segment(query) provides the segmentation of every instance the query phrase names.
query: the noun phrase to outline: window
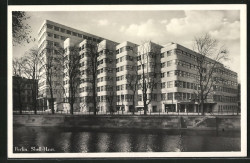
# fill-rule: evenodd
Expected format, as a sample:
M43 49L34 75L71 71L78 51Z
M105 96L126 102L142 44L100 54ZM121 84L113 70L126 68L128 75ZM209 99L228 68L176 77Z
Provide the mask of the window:
M169 100L173 100L173 93L167 93L167 99Z
M172 59L171 61L167 61L167 67L170 67L172 64Z
M55 34L54 33L54 38L59 39L59 35Z
M52 29L53 27L53 25L47 24L47 28Z
M82 38L82 34L78 34L78 37Z
M187 94L185 93L183 93L183 100L186 100L187 98Z
M186 82L183 82L183 88L186 88Z
M61 28L60 27L60 31L63 33L65 33L65 29Z
M167 73L167 77L169 77L173 76L174 72L175 71L168 71Z
M77 33L73 32L73 36L77 36Z
M67 30L67 34L71 35L71 31Z
M175 92L175 100L182 100L182 93L180 92Z
M165 62L161 63L161 68L164 68L165 66Z
M172 88L173 86L173 81L169 81L168 83L167 81L167 88Z
M53 37L53 34L48 32L47 34L49 37Z
M161 95L161 100L166 100L166 94L164 93L162 94Z
M164 53L161 53L161 58L164 58Z
M165 74L166 73L161 73L161 78L164 78Z
M165 82L163 83L161 83L161 88L165 88Z
M167 57L171 56L172 52L173 51L167 51Z
M66 38L67 37L61 36L61 40L65 40Z
M142 95L138 95L138 101L142 101Z
M54 30L57 31L59 31L59 27L54 26Z

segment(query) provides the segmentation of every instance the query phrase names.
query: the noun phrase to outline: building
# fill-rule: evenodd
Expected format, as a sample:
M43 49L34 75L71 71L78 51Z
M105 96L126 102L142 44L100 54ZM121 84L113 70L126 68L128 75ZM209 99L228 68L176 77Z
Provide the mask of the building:
M148 105L148 111L153 112L161 112L160 97L161 72L160 65L161 61L160 59L162 46L154 43L150 41L151 42L146 42L141 45L138 46L137 63L137 69L139 78L138 85L138 106L136 106L140 109L143 109L144 105L144 101L146 101L146 105Z
M199 89L197 69L197 63L196 59L200 54L197 53L178 44L174 43L170 43L161 49L162 54L161 59L161 73L163 73L162 78L162 87L161 91L162 110L167 111L167 109L173 111L188 112L197 112L199 111L197 99L196 99L195 95ZM212 91L208 94L208 98L205 100L204 109L205 112L236 112L237 108L237 102L236 104L237 96L237 73L234 72L224 67L222 64L218 63L214 71L212 79L214 82L211 86ZM213 65L215 61L207 57L205 60L207 68L208 69Z
M50 21L46 20L41 27L39 34L39 55L47 65L51 56L56 61L52 62L56 69L52 79L54 105L56 110L69 110L69 105L67 102L68 90L69 86L68 79L65 75L65 67L62 71L54 65L62 64L63 58L69 55L68 47L75 46L79 48L80 63L79 88L77 92L77 100L74 105L74 111L93 112L94 108L93 103L93 88L95 88L97 97L96 102L98 112L111 112L116 111L127 112L138 111L143 109L145 99L149 112L200 112L198 105L200 102L197 96L200 89L198 84L197 67L197 58L201 55L176 43L172 43L162 46L150 41L139 45L128 41L119 43L90 34ZM212 78L213 82L211 90L205 101L204 108L205 112L217 112L221 113L230 112L236 112L237 108L237 73L228 69L222 64L217 62L207 57L205 61L208 70L216 62L216 68ZM39 97L43 102L49 106L51 99L45 70L42 64L40 70L41 77L39 81ZM95 83L92 75L93 67L93 56L97 56L96 60L97 68L96 72L97 74ZM61 55L57 49L62 46L64 51Z
M13 110L15 111L19 111L20 109L24 111L32 111L34 106L34 102L33 100L37 98L33 95L37 96L37 90L38 86L37 85L37 81L32 79L28 79L23 77L18 76L14 76L12 77L13 81Z
M97 43L101 42L104 38L94 35L75 29L69 27L49 20L45 20L42 24L39 30L38 35L38 51L41 62L39 65L39 71L40 77L38 85L39 85L39 103L44 103L44 109L48 109L49 106L51 106L50 102L54 101L54 106L55 110L63 110L63 105L64 93L62 88L63 86L63 71L58 67L60 63L55 62L62 60L63 55L64 55L60 49L64 46L64 42L67 38L71 38L73 40L79 40L79 42L86 39L87 40L92 41ZM51 81L48 81L48 71L52 71L51 76L52 76ZM53 101L51 96L50 89L48 88L52 88L53 92ZM49 69L45 66L46 64L49 65Z
M133 108L137 103L137 92L136 88L137 82L137 59L136 61L137 53L137 49L138 45L127 41L116 46L116 53L115 57L116 61L115 67L116 72L115 76L116 84L115 93L116 91L116 109L117 111L126 112L132 112L134 108Z

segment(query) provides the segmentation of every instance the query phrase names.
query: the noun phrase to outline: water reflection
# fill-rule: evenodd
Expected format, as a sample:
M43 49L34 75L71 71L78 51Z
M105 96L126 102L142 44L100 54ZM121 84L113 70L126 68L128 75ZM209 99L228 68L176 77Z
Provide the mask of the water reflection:
M50 127L14 127L13 135L14 133L14 147L24 147L28 149L32 147L46 147L55 149L55 152L65 152L69 153L78 152L150 152L179 152L210 151L240 151L240 131L222 132L217 137L216 132L210 131L167 131L158 133L158 132L125 131L121 132L117 130L107 131L88 131L80 129L69 129Z

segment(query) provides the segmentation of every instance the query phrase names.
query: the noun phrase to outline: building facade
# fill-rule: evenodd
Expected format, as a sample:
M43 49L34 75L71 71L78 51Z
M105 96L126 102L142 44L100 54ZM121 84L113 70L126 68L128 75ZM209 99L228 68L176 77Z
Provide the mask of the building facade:
M49 57L59 58L63 60L64 56L69 54L66 49L74 45L79 48L80 63L79 90L77 93L77 100L74 105L74 111L89 112L94 111L93 98L93 88L95 88L96 94L96 107L99 112L113 112L115 111L128 112L138 111L143 109L145 100L149 112L200 112L198 105L200 103L198 95L200 90L198 82L197 65L197 58L201 55L176 43L170 43L163 46L149 41L139 45L128 41L119 43L93 35L53 22L45 20L39 33L39 54L46 64ZM212 78L211 90L204 102L204 112L235 112L237 109L237 74L219 63L209 58L205 58L205 62L208 70L214 62L216 65ZM64 76L65 71L61 73L58 71L53 76L53 85L56 110L68 110L69 106L65 101L68 91L68 79ZM50 95L47 82L45 77L41 77L39 81L39 97L49 104ZM96 63L96 81L93 82L93 56L97 54ZM62 46L64 50L64 54L58 54L55 48ZM46 74L41 64L40 72L41 76ZM60 90L59 85L62 85L64 89ZM62 64L59 62L53 62L53 64Z
M185 112L198 112L199 110L198 106L199 102L197 95L200 89L198 68L197 58L201 55L178 44L174 43L170 43L161 49L162 54L161 59L161 72L165 74L162 77L162 92L161 96L162 106L162 110L167 111L167 110ZM204 112L235 112L237 109L237 102L236 104L237 96L237 73L234 72L224 67L222 64L218 63L215 64L215 61L209 58L205 58L205 63L207 71L214 65L214 69L208 85L211 91L207 91L208 95L204 103Z
M99 43L104 39L98 36L87 33L70 27L48 20L45 20L42 24L39 30L38 35L38 51L40 60L39 67L39 74L40 74L38 86L39 86L39 93L38 97L39 99L39 103L44 103L44 110L49 108L51 106L50 101L54 101L54 110L62 110L63 108L64 91L63 90L63 69L59 68L61 63L57 63L63 60L63 56L64 54L61 49L64 47L64 41L68 38L79 41L79 42L86 39L87 40ZM51 96L50 87L53 91L53 100L51 100ZM48 79L51 74L51 78L50 82ZM49 75L48 72L53 72Z
M33 111L34 103L34 101L32 100L36 99L37 95L37 88L38 88L37 84L38 84L36 80L24 78L25 77L15 76L14 76L12 77L13 81L13 110L15 111L19 111L20 109L24 111ZM36 97L33 96L35 95Z

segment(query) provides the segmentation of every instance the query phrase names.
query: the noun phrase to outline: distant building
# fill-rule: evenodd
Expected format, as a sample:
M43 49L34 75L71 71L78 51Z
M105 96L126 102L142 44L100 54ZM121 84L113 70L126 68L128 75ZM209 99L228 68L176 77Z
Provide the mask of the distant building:
M35 99L36 99L36 97L34 98L34 94L35 94L39 91L35 90L38 88L37 83L37 81L32 80L34 79L29 79L18 76L14 76L12 77L13 81L13 110L15 111L19 111L20 109L20 108L24 111L28 111L33 110L34 102L33 104L33 99ZM33 91L36 91L36 93L33 94Z

